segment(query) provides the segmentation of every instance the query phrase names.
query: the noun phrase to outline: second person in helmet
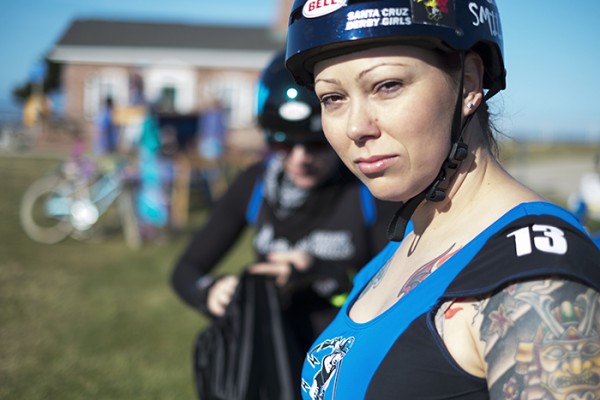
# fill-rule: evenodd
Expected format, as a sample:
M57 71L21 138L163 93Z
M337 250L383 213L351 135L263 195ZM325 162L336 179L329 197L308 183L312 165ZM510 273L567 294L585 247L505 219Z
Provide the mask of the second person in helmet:
M239 282L237 274L221 276L215 274L214 268L233 247L247 227L254 227L255 261L247 268L250 273L273 276L285 300L282 305L283 318L293 334L288 338L303 353L336 313L336 296L343 295L350 287L351 278L363 264L387 244L386 227L396 207L393 203L375 200L368 191L344 166L323 136L320 121L320 105L313 93L296 84L284 64L284 53L278 53L260 76L257 103L258 121L264 132L269 151L266 159L251 166L240 174L216 204L207 222L197 231L177 262L172 274L173 287L182 300L192 307L214 318L224 314ZM293 377L295 383L299 384L300 361L297 366L298 374ZM254 387L262 383L250 382Z

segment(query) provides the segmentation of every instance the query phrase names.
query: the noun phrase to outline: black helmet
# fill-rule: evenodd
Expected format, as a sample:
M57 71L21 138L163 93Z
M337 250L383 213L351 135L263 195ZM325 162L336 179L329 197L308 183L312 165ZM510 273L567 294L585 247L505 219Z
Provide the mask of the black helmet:
M503 58L503 38L498 11L494 0L295 0L291 10L287 36L286 65L299 84L309 86L313 84L313 69L316 62L329 58L378 46L409 42L423 43L427 46L445 51L460 53L461 63L464 63L464 53L469 50L476 51L482 58L485 69L483 85L487 92L485 98L489 98L506 87L505 80L506 73ZM423 201L441 201L445 198L449 182L468 153L468 148L461 138L474 113L462 120L463 75L461 75L450 135L451 149L436 178L424 191L403 203L393 218L388 230L390 240L401 240L408 222L417 206Z
M400 39L433 41L437 48L449 51L464 51L472 49L480 54L485 65L484 88L488 89L488 97L505 88L505 69L503 59L503 39L498 10L494 0L295 0L291 10L287 40L286 65L300 84L311 85L313 80L312 72L315 62L377 44L390 44Z
M296 83L293 77L285 67L285 53L282 51L277 54L263 71L258 82L257 109L257 116L258 122L265 132L268 141L285 141L288 136L302 136L306 139L317 139L325 141L321 126L321 108L320 103L314 93Z

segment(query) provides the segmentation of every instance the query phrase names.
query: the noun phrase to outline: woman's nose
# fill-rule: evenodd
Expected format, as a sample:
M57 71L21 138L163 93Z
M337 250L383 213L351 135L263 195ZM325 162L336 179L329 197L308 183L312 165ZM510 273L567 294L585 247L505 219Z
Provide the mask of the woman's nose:
M364 144L364 142L370 138L374 138L379 136L379 130L376 121L376 119L369 107L363 103L358 103L351 107L348 121L347 134L350 139L359 144Z

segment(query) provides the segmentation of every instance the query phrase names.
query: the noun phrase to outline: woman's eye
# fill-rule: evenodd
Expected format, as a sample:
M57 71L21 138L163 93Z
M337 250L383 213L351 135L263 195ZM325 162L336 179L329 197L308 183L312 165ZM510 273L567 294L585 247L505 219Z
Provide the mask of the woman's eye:
M375 90L377 92L388 93L392 93L398 90L402 87L402 82L398 81L386 81L376 85Z
M333 105L337 102L341 101L342 97L339 95L331 94L333 95L325 95L320 97L320 101L324 106L328 106Z

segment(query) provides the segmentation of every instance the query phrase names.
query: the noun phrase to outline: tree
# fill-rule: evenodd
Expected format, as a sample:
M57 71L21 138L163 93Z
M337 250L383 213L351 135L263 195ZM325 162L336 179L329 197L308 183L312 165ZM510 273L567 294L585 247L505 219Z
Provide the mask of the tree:
M41 87L44 94L47 94L59 89L61 84L60 80L61 74L62 64L52 61L45 56L44 62L46 69L46 73ZM12 95L15 100L22 103L34 92L35 83L30 80L20 86L15 87L12 91Z

